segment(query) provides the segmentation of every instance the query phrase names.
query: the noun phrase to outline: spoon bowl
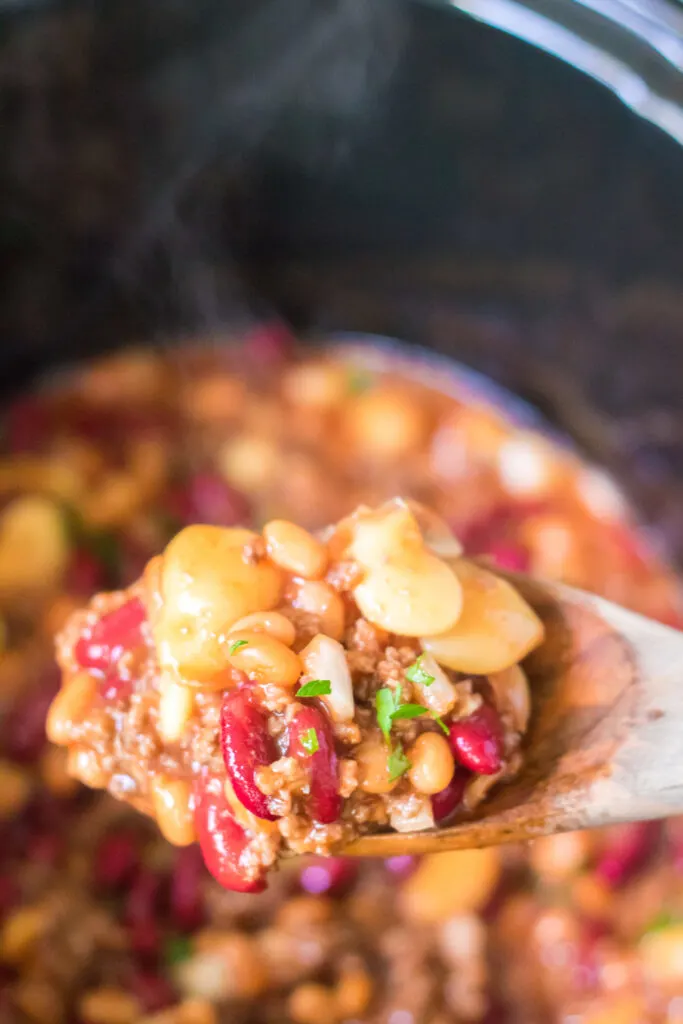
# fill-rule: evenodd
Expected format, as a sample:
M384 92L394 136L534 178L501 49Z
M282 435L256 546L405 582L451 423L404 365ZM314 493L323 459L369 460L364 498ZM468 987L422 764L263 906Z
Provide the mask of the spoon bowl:
M546 640L524 663L532 691L532 717L523 747L524 763L519 775L496 790L467 817L457 816L452 824L425 832L373 834L362 837L344 851L350 855L382 857L480 847L535 838L546 834L667 816L683 811L683 634L587 593L557 584L543 583L514 574L506 575L545 622Z

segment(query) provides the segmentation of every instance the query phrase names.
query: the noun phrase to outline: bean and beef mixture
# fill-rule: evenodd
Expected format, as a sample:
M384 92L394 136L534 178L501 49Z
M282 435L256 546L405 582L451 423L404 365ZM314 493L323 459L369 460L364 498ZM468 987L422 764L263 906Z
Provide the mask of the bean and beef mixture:
M368 350L297 355L278 331L258 330L246 338L213 339L210 346L125 353L84 368L12 404L5 417L0 458L0 1020L9 1024L323 1024L448 1024L454 1022L529 1024L675 1024L683 1019L683 824L680 819L542 839L528 846L366 862L312 855L283 860L262 893L229 892L207 872L199 845L175 846L163 837L156 823L130 806L125 787L138 785L134 771L103 778L94 742L54 747L45 737L46 714L60 687L52 637L69 645L69 622L81 621L92 639L112 600L123 619L110 641L137 629L153 642L133 597L158 586L144 568L189 523L262 531L272 520L287 520L315 533L363 505L376 509L399 493L434 510L462 542L466 555L488 556L493 565L566 580L678 626L682 623L679 584L634 526L624 501L609 479L532 430L519 427L452 378L426 378L419 363L388 363ZM456 689L470 675L443 664L414 637L392 653L377 625L349 628L342 572L333 580L325 576L306 580L247 630L260 640L274 636L298 659L318 634L342 645L360 680L366 655L370 684L409 704L422 704L416 693L438 666ZM98 670L97 693L123 711L126 680L138 679L124 654L103 643L99 656L118 671ZM444 737L436 718L391 718L390 743L407 753L416 734ZM213 748L197 760L226 769L217 737L221 709L215 691L196 686L191 700L213 717ZM503 717L503 689L491 687L488 671L472 680L473 714L492 706ZM295 697L301 712L323 714L336 731L328 694ZM159 696L175 692L162 729L178 721L188 687L174 689L159 678ZM454 809L491 783L478 764ZM387 746L370 694L359 694L379 728L380 773L385 771ZM124 800L78 784L71 772L97 786L108 785ZM511 688L523 700L509 712L524 722L526 690ZM332 681L334 670L315 668L303 678ZM250 790L257 800L276 801L265 785ZM381 804L409 783L407 770ZM374 681L383 643L382 686ZM184 826L170 815L164 829ZM92 601L101 590L120 595ZM162 759L152 747L139 755ZM304 756L291 767L311 767Z
M104 788L155 817L166 839L181 847L198 840L209 870L225 888L254 892L264 888L264 874L283 852L330 854L363 833L387 827L404 832L431 828L460 809L471 809L490 785L508 778L520 764L520 744L529 713L530 691L519 661L542 640L544 627L509 582L465 559L449 528L422 508L397 499L375 510L361 508L318 537L286 520L270 520L260 533L240 527L193 525L182 530L148 566L142 579L126 591L98 595L86 610L73 615L58 641L58 660L65 676L47 716L47 737L69 747L70 770L85 783Z

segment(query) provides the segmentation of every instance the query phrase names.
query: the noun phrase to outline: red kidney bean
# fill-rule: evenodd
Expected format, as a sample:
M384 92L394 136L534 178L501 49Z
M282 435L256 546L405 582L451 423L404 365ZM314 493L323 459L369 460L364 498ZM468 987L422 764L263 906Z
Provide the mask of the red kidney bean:
M139 842L136 836L128 831L118 831L105 836L97 848L94 859L93 874L96 885L108 888L117 888L127 884L135 874L140 864Z
M348 890L355 880L358 873L358 863L349 858L333 857L317 857L310 860L301 870L299 877L299 883L302 889L311 894L316 895L325 893L334 896L341 895Z
M34 836L25 848L26 860L32 863L40 863L53 866L58 862L65 849L65 843L63 837L53 832L43 832Z
M504 541L491 544L488 548L487 553L499 568L512 572L518 572L523 573L528 571L530 567L530 559L528 551L520 545Z
M498 712L491 705L484 703L470 716L452 723L449 728L449 741L456 760L465 767L476 773L488 775L497 773L501 768L503 761L503 731Z
M4 918L7 913L18 903L21 897L20 891L14 879L3 873L0 877L0 921Z
M468 771L462 768L456 768L452 779L444 789L431 797L432 809L435 821L438 825L449 818L461 804L467 782L471 775Z
M152 1013L163 1009L177 1002L177 994L170 982L163 976L151 970L141 970L135 972L130 979L129 985L131 993L137 998L145 1011Z
M105 673L118 661L124 652L139 646L144 642L142 627L146 618L146 611L140 598L133 598L113 611L106 614L84 633L77 642L74 649L75 659L82 668L91 669Z
M169 904L170 914L174 924L182 931L191 931L201 926L205 918L205 907L202 885L207 873L201 851L198 846L194 845L178 849L170 881Z
M139 954L152 956L156 954L159 948L162 936L157 922L162 896L162 877L148 869L142 869L138 873L127 893L124 914L124 920L129 929L131 946Z
M662 834L662 827L660 822L638 822L620 827L609 835L604 848L595 868L596 876L611 887L616 888L627 883L645 866L654 853Z
M98 688L101 695L105 701L113 703L118 700L126 700L132 694L132 680L113 674L108 674L105 679L101 681Z
M265 887L264 877L254 879L247 877L241 864L241 858L249 842L248 834L235 819L224 793L223 779L205 773L195 782L195 824L199 843L207 869L223 888L241 892L261 892Z
M294 756L307 763L310 771L310 792L308 800L308 809L313 820L326 824L337 821L341 812L341 797L338 790L338 781L337 758L332 730L328 719L322 711L312 706L302 708L290 722L288 752L290 756ZM311 754L302 743L302 736L312 735L311 730L315 732L318 749Z
M267 729L267 718L255 705L247 689L226 694L223 700L221 712L221 743L224 762L236 796L245 807L259 818L273 821L275 817L269 810L267 797L257 788L254 772L259 768L270 764L278 758L277 748Z
M79 595L89 596L105 588L107 582L105 569L101 562L89 551L83 548L78 548L73 551L66 578L66 590Z
M173 490L167 498L166 507L171 516L184 525L197 522L213 525L232 526L249 524L252 514L251 505L247 498L216 473L206 472L198 472L189 477L181 486Z
M6 754L14 760L23 763L32 763L38 759L46 745L45 722L49 707L59 688L60 681L58 668L55 664L51 664L46 668L44 681L21 697L8 714L3 724L2 733L2 745Z

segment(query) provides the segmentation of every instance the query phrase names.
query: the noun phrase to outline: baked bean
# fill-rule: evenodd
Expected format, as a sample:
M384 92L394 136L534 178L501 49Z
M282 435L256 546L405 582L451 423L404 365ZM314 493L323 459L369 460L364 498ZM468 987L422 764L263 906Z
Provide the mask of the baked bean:
M84 520L92 529L108 529L122 526L141 508L147 499L148 495L141 479L127 471L110 472L98 488L91 493L81 506L81 512Z
M404 502L392 502L374 512L357 516L350 554L366 571L364 578L353 588L354 597L364 617L392 633L413 636L444 632L457 622L462 608L462 589L454 570L425 546L417 521Z
M50 925L51 919L51 914L48 907L42 904L29 904L18 909L11 913L4 922L0 931L0 960L13 966L20 965L30 954L38 941Z
M181 396L184 410L189 418L200 423L222 423L237 418L243 409L246 395L244 382L228 374L213 371L210 375L198 377L187 384Z
M584 865L588 855L589 838L586 832L568 832L560 834L543 837L533 842L529 847L530 861L535 871L543 878L553 884L565 881L578 873Z
M419 735L406 753L411 765L408 775L413 786L418 792L431 795L444 790L452 778L455 767L454 758L447 740L444 736L431 732L426 732Z
M17 814L26 803L31 793L33 786L32 778L28 771L9 761L0 760L0 822L5 821Z
M264 989L268 982L267 967L260 955L257 943L248 935L230 931L214 934L210 946L198 950L196 954L178 966L176 975L181 991L189 996L211 1000L256 998Z
M425 437L428 426L425 407L411 401L407 395L398 389L387 387L379 387L357 397L348 404L344 422L345 433L356 452L362 457L381 462L390 462L406 457L417 449Z
M479 850L464 850L429 855L423 858L415 872L404 882L400 895L400 903L407 918L421 923L432 923L444 921L456 914L477 911L488 901L499 878L501 867L499 851L492 847Z
M122 989L111 987L103 987L85 992L79 1002L79 1012L82 1018L88 1021L88 1024L133 1024L140 1019L140 1004L134 996Z
M255 612L240 619L231 628L231 633L244 630L267 633L289 647L293 646L296 636L296 630L291 620L281 613L276 611L267 611L263 612Z
M348 373L345 367L335 362L319 360L314 362L308 361L292 367L285 374L282 381L282 390L286 399L295 406L320 410L327 410L339 404L348 395Z
M187 846L194 842L196 838L191 797L191 786L188 781L177 779L168 779L163 776L155 776L152 783L152 796L155 815L160 831L168 841L177 846Z
M291 1018L298 1024L319 1024L324 1021L328 1024L333 1024L337 1019L337 1003L335 993L327 987L317 983L307 982L296 987L289 998L288 1007Z
M296 932L301 931L308 932L312 927L324 925L332 920L334 916L334 905L330 898L323 895L294 895L278 909L275 922L278 927L288 931Z
M51 703L46 720L46 731L48 739L55 744L61 745L69 743L77 726L82 722L90 710L97 691L97 680L87 672L80 672L67 680Z
M328 562L328 555L325 545L300 526L285 520L272 520L263 527L263 535L270 558L283 569L305 579L319 579L324 575Z
M354 754L358 764L358 787L365 792L375 794L385 794L390 792L396 787L398 780L389 781L388 750L386 744L378 736L367 739L355 749Z
M69 556L69 548L64 519L58 505L49 498L34 495L16 498L7 505L0 516L0 590L40 589L47 591L62 579Z
M500 577L462 558L452 565L462 587L463 601L462 613L456 625L440 635L422 637L421 644L441 664L461 672L480 674L499 672L522 660L543 639L543 625L535 613L514 588Z
M276 684L285 688L291 688L297 683L302 670L300 658L292 650L279 640L267 633L250 630L230 632L225 642L228 648L228 659L233 667L243 672L260 684Z
M172 743L179 741L184 733L193 711L194 697L192 690L188 687L182 685L167 677L162 677L160 684L160 694L158 710L157 731L165 742Z
M227 442L218 456L220 469L223 475L232 485L249 494L259 492L275 474L278 464L278 451L271 441L256 434L243 434Z
M640 956L646 975L653 984L669 988L673 993L674 987L680 992L683 985L683 924L673 924L646 934L641 941L639 948Z
M278 603L283 581L280 571L266 559L253 558L249 553L260 539L259 535L245 529L210 526L190 526L181 531L168 545L164 554L161 574L162 606L152 625L162 668L168 668L172 674L176 672L191 685L223 687L224 683L219 677L229 662L225 634L236 621L253 612L269 610Z
M345 624L345 612L343 600L337 592L327 583L320 581L305 581L301 583L293 583L293 592L292 603L294 607L318 618L320 632L336 640L342 640Z
M367 971L360 967L342 972L335 990L337 1009L339 1016L343 1018L356 1018L364 1014L371 1002L373 993L373 982Z

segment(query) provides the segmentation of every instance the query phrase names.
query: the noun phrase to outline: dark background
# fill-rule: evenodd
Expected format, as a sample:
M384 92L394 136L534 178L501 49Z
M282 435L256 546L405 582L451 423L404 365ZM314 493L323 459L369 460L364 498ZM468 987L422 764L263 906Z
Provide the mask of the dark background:
M258 315L278 309L311 333L347 328L385 333L452 353L531 398L602 460L617 469L646 512L683 556L683 302L683 155L675 143L627 111L610 93L556 60L445 9L385 0L138 0L44 5L0 17L0 376L7 390L54 362L128 341L215 328L250 307Z

